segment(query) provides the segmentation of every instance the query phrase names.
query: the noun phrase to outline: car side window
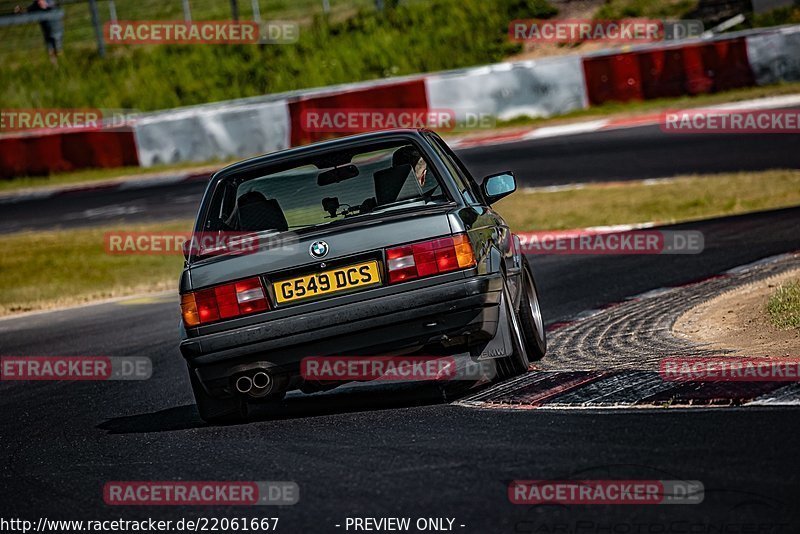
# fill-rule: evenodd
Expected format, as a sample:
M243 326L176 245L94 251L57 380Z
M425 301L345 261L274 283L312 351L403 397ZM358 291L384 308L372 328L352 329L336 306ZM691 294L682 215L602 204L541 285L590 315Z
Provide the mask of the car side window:
M458 187L468 204L476 205L481 203L482 197L479 189L476 185L474 180L464 165L446 144L438 136L430 134L429 138L433 143L434 147L456 180Z

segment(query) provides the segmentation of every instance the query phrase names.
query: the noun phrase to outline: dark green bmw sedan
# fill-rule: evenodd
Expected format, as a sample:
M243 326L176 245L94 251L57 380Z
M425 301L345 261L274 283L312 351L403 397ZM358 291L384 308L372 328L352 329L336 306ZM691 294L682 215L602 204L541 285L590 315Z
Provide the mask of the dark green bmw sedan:
M245 419L253 404L280 402L287 391L315 392L341 383L310 378L300 371L305 358L459 355L475 362L490 362L503 377L527 371L531 361L542 358L547 348L535 280L518 240L491 204L516 190L515 177L508 171L485 177L480 186L441 138L428 130L391 130L347 137L257 157L227 167L212 176L201 204L192 240L185 249L186 260L180 283L182 315L181 352L186 360L199 412L205 420L219 422Z

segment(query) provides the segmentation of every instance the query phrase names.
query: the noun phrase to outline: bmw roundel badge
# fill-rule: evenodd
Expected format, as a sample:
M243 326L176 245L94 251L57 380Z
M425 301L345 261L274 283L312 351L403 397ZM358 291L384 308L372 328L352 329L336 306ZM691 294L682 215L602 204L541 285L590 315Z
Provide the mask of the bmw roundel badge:
M317 241L312 243L309 249L310 255L315 258L324 258L329 252L329 245L324 241Z

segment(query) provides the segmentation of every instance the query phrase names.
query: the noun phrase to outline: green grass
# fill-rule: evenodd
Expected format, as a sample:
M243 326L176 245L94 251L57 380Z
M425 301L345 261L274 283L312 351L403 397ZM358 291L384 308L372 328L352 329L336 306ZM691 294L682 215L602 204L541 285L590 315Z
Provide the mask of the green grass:
M127 232L182 232L191 231L192 223L187 220L166 223L134 226L122 225L115 227L46 232L29 232L0 236L0 243L4 249L0 262L0 315L78 304L85 302L141 293L176 289L183 261L181 254L168 256L146 255L110 255L105 252L104 235L106 231Z
M429 0L404 4L381 13L367 7L347 19L337 21L318 16L301 28L299 42L289 45L211 45L111 46L104 61L89 47L65 43L66 52L57 69L50 66L41 48L29 48L20 59L5 53L0 69L0 98L4 108L79 107L148 111L334 84L375 79L497 62L520 49L520 44L507 42L508 21L518 18L553 16L555 9L545 0Z
M781 329L800 328L800 280L796 280L789 283L783 284L778 287L770 297L767 304L767 312L773 325Z
M596 12L594 18L600 20L614 20L628 18L684 18L697 7L698 0L609 0Z
M800 205L800 170L773 170L773 171L682 177L661 183L641 182L589 185L582 188L549 192L540 190L533 192L520 191L499 202L496 207L515 231L529 231L555 229L569 229L595 226L649 222L671 223L688 220L738 214L754 211Z
M131 226L122 224L112 227L45 232L29 232L0 236L0 246L4 252L0 258L0 315L77 304L106 298L175 289L182 264L182 256L110 255L105 252L104 235L107 231L144 232L191 231L191 221L183 220L166 223ZM569 191L528 193L521 191L498 203L497 208L516 231L559 229L659 220L669 222L710 217L800 204L800 171L769 171L761 173L687 177L675 182L654 185L638 182L615 185L597 185Z
M751 21L751 27L767 27L788 24L796 24L800 23L800 2L796 2L796 6L789 6L775 9L766 13L753 15Z

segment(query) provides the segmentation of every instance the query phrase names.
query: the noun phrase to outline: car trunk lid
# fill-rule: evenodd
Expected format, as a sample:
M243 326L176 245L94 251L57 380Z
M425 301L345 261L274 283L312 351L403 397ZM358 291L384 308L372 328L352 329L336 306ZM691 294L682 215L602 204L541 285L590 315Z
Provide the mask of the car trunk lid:
M192 290L255 276L263 276L268 283L301 274L318 272L329 267L348 264L357 264L374 260L379 262L379 268L383 267L383 252L386 248L405 243L448 235L452 233L448 214L455 206L449 203L407 211L388 213L351 221L344 224L317 227L296 233L286 232L265 236L258 240L259 244L254 250L204 258L194 262L189 267ZM327 248L327 253L316 258L311 252L312 245L323 241Z

